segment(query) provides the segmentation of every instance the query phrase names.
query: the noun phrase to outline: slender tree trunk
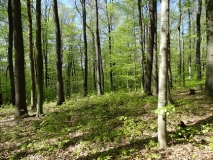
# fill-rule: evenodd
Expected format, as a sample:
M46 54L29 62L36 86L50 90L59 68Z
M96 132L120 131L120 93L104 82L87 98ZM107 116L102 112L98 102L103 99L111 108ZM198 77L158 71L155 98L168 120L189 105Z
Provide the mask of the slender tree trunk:
M12 11L11 0L8 0L8 17L9 27L8 44L8 62L9 68L10 84L10 103L12 103L12 105L15 105L15 90L14 79L13 62L13 28L12 15Z
M142 16L143 18L142 13L142 7L141 5L142 1L140 0L138 0L138 12L139 12L138 14L139 18L138 18L139 20L140 32L139 36L140 34L140 47L141 63L141 90L144 91L144 52L143 37L143 31Z
M179 15L178 30L178 47L179 55L178 70L178 78L181 83L181 81L182 73L181 75L182 71L182 55L181 40L181 25L182 15L182 11L181 6L182 2L183 1L179 0L178 4L179 8Z
M207 49L206 66L206 76L205 89L206 95L213 97L213 64L213 54L212 56L213 50L213 26L212 28L213 20L213 5L212 0L206 0L206 13L207 35Z
M154 82L153 95L157 95L158 93L158 60L157 45L157 1L154 1L155 20L154 33L154 51L153 55L154 55L153 59L153 63L154 75L153 74Z
M56 43L56 67L57 83L57 105L61 105L64 101L65 100L64 97L63 80L62 73L62 65L61 48L61 36L59 20L58 13L58 9L57 0L53 0L53 7L54 19L55 27Z
M173 104L173 100L171 96L171 92L170 92L173 85L172 82L172 78L171 63L171 54L170 50L171 52L170 47L170 33L168 28L168 33L167 44L168 48L167 46L168 50L167 48L167 66L168 70L167 81L167 104ZM170 27L170 17L168 12L168 27L169 29ZM168 0L168 10L170 10L170 0Z
M169 1L167 0L161 0L161 29L160 52L160 60L159 79L159 85L158 104L158 108L160 112L158 115L158 139L160 147L158 148L162 149L166 149L167 145L167 139L166 118L166 114L164 110L162 110L162 107L165 107L167 104L167 86L168 66L168 39L168 25L169 5L168 7Z
M85 0L83 0L81 1L82 5L83 21L83 34L84 38L83 36L84 40L84 67L85 65L84 74L84 96L87 96L88 92L88 61L87 46L87 39L86 24L86 13Z
M102 65L101 58L101 50L100 43L99 30L99 26L98 11L98 7L97 0L94 0L95 8L95 18L96 16L95 22L96 20L95 27L96 25L95 32L95 39L96 55L96 79L97 93L98 95L102 95L103 93L102 82L101 63Z
M37 100L37 117L41 116L42 113L43 115L43 57L42 52L41 35L41 0L36 0L36 60L37 78L37 93L38 91Z
M149 32L149 37L148 50L146 66L145 82L144 85L144 92L148 94L152 94L151 87L152 68L153 64L153 55L154 41L155 25L155 9L156 7L154 6L155 4L154 0L150 0L149 3L149 13L150 17Z
M109 63L110 69L110 74L109 72L110 78L110 89L112 92L115 88L113 79L113 73L112 69L113 65L111 58L112 54L112 38L111 34L112 30L112 14L110 9L108 9L108 5L107 0L105 0L106 6L107 21L108 33L108 44L110 59L110 65ZM109 4L110 2L110 4L113 3L113 0L110 0Z
M200 58L201 56L200 49L201 39L200 26L200 22L202 7L202 0L198 0L198 8L196 20L197 30L197 37L196 52L196 64L197 76L197 80L201 80L202 76L201 71L201 62Z
M191 64L191 53L192 47L191 32L191 12L189 7L188 12L188 26L189 40L189 46L188 61L188 75L189 79L191 79L192 71L191 67L192 69ZM190 0L189 1L189 3L191 3Z
M33 48L33 43L32 38L33 40L32 31L32 23L31 8L31 4L30 0L27 0L28 17L28 21L29 37L29 52L30 66L31 82L31 107L32 109L36 109L36 91L35 74L34 65Z
M22 29L21 10L21 5L20 0L11 0L12 11L13 27L14 39L15 59L15 101L16 109L15 116L18 117L26 115L24 114L28 115L28 111L26 105L26 100L25 81L25 74L24 63L25 65L24 56L24 51L23 36Z

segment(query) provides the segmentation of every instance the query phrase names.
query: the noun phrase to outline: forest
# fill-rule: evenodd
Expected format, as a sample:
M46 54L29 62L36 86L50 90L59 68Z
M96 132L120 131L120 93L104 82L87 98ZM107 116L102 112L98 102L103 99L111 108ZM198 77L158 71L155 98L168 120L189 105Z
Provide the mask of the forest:
M213 0L71 0L0 0L0 159L24 159L29 160L39 159L101 160L182 159L213 160L213 4Z

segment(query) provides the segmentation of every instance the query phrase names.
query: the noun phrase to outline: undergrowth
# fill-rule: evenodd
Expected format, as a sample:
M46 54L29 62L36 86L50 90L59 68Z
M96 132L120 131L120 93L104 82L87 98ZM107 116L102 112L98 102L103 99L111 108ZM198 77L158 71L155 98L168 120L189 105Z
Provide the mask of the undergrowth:
M74 95L61 106L57 107L52 103L47 103L44 105L45 115L41 118L31 117L31 119L16 120L10 119L10 121L13 125L6 121L13 113L14 108L5 106L1 110L0 117L1 123L9 124L11 125L3 125L2 132L0 138L2 145L0 154L1 160L5 157L9 159L18 159L26 157L32 154L50 156L59 150L68 151L70 157L85 159L140 159L144 158L151 159L162 159L161 153L156 151L158 147L157 140L157 116L156 112L157 106L157 97L153 96L147 96L140 93L133 93L115 92L113 93L107 93L103 96L91 95L87 97L82 97L78 95ZM175 99L175 104L168 111L172 110L168 118L169 142L171 146L183 139L190 143L196 135L203 135L213 132L212 125L209 121L200 123L196 125L194 124L188 125L186 129L178 126L179 120L186 118L191 114L197 115L204 114L203 110L198 107L201 103L199 97L203 94L199 94L197 99L193 100L189 99ZM207 141L209 146L213 149L213 139L210 135ZM142 154L139 152L143 149L148 151ZM9 147L3 147L6 142ZM208 113L208 109L204 110Z

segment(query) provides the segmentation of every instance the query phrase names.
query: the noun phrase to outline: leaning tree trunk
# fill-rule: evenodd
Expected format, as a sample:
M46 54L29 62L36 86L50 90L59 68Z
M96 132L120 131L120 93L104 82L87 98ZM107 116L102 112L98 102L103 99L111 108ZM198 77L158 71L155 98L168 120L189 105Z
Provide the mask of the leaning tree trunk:
M34 64L33 47L33 43L32 39L33 41L32 30L32 23L31 8L31 4L30 0L27 0L28 17L28 21L29 35L29 52L30 66L31 82L31 108L34 109L36 108L36 90L35 75Z
M55 26L56 42L56 66L57 82L57 105L61 105L64 101L64 95L63 86L62 69L61 51L61 37L59 21L58 12L57 0L53 0L53 8L54 18Z
M197 80L201 80L202 77L201 72L201 61L200 56L201 58L200 54L201 56L200 52L201 38L200 23L201 14L202 8L202 0L198 0L198 8L196 20L197 30L197 36L196 51L196 64L197 76Z
M213 26L212 28L213 20L213 4L212 0L206 0L206 13L207 35L207 50L206 67L206 76L205 89L206 95L213 97L213 64L213 59L212 55L213 51Z
M12 11L11 0L8 0L8 20L9 26L8 43L8 62L9 68L10 84L10 103L12 103L12 105L15 105L15 90L14 79L13 62L13 28L12 15Z
M37 117L41 116L42 113L43 115L43 57L42 52L41 35L41 0L36 0L36 59L37 77L37 90L38 94L37 99Z
M159 78L159 85L158 104L158 108L160 112L158 115L158 140L160 149L165 149L167 146L167 138L166 119L166 114L162 107L165 107L167 104L167 86L168 66L168 39L168 18L169 8L168 4L169 4L168 0L161 0L161 28L160 32L161 36L160 43L160 59Z
M28 111L26 105L26 100L25 81L25 74L24 63L25 65L24 56L24 51L23 36L22 29L21 10L21 5L20 0L12 0L11 3L12 9L13 29L15 56L15 100L16 109L15 116L18 117L23 116L26 114L28 114Z

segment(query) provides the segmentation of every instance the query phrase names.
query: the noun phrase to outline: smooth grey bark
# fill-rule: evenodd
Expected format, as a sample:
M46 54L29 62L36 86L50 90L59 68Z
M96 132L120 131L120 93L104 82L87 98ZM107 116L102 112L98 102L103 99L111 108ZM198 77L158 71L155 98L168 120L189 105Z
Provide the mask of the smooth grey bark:
M99 95L103 95L102 77L102 69L101 64L102 66L101 51L100 41L99 32L99 26L98 11L98 7L97 0L94 0L95 8L95 40L96 56L96 78L97 94Z
M12 15L12 11L11 0L8 0L8 21L9 25L8 42L8 65L9 69L10 85L10 103L13 105L15 105L15 89L14 74L13 67L14 69L13 64L13 28Z
M65 101L64 96L63 78L62 75L62 65L61 48L61 34L59 20L58 13L58 9L57 0L53 0L53 11L55 27L56 43L56 68L57 84L57 105L60 105Z
M158 104L158 108L160 112L158 115L158 136L159 148L162 149L166 149L167 145L167 139L166 118L166 114L164 110L160 110L167 105L167 86L168 66L168 23L169 5L168 7L169 1L167 0L161 0L161 26L160 33L161 37L160 42L160 58L159 77L159 85Z
M31 4L30 0L27 0L27 5L28 21L28 28L29 32L28 30L29 42L29 51L30 67L31 83L31 107L32 109L36 109L36 90L35 73L34 59L33 52L33 43L32 26L32 21L31 8Z
M197 36L196 51L196 66L197 76L197 80L201 80L202 76L201 69L201 61L200 56L201 58L201 51L200 53L201 47L200 48L201 44L201 38L200 23L201 16L202 6L202 0L198 0L198 8L196 20Z
M41 0L36 0L36 61L37 79L36 81L37 85L37 112L36 116L39 117L43 114L43 57L42 52L41 35Z
M28 115L28 112L26 104L25 78L25 74L24 63L25 65L24 56L24 52L23 35L22 28L21 9L21 5L20 0L11 0L12 11L13 27L14 42L15 58L15 103L16 109L15 116L18 117L26 115Z
M207 41L207 49L206 66L206 74L205 91L206 95L213 97L213 64L213 26L213 1L211 0L206 0L206 17Z
M144 80L145 80L144 83L144 92L148 94L152 94L151 87L152 70L153 64L153 55L154 41L155 25L155 8L157 7L154 7L155 0L150 0L149 3L149 17L150 21L149 26L149 34L148 47L148 51L146 65L146 70Z

